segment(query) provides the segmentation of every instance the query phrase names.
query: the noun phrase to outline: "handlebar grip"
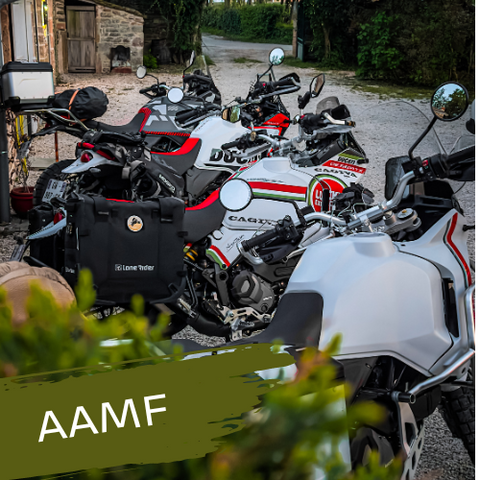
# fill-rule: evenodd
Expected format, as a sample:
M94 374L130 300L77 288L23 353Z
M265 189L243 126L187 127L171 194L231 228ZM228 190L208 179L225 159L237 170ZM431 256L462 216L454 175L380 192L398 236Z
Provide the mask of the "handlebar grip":
M475 156L475 146L472 146L467 148L448 156L446 159L447 164L451 165L455 165L457 163L470 158L474 158Z
M201 112L200 112L197 110L190 110L192 111L182 112L178 113L175 118L176 118L177 121L182 122L183 122L197 115L198 114L199 116Z
M288 78L281 79L278 81L271 82L271 84L273 87L282 86L292 85L293 86L295 85L291 77L286 77Z
M325 124L325 120L322 114L306 114L300 118L298 123L302 126L309 126L311 127L319 125L323 125Z
M247 252L253 248L262 245L268 241L273 239L277 237L278 233L276 228L267 231L259 235L254 237L249 240L243 241L242 244L243 249Z
M224 150L235 147L239 144L239 140L236 140L222 145L221 148L223 150Z
M139 93L142 94L149 92L152 88L153 87L146 87L148 88L143 88L139 90Z
M474 175L475 146L472 146L450 155L445 155L439 154L431 156L430 158L423 161L423 166L428 176L428 171L431 170L430 177L433 172L433 178L449 178L458 180L469 181L471 176ZM472 159L474 161L468 162L465 161Z

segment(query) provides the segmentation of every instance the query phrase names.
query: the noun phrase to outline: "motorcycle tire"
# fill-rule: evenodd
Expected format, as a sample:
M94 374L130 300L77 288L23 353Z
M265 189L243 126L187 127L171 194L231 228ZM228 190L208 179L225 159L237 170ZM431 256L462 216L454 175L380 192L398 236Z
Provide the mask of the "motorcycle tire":
M441 403L440 412L452 434L456 438L461 439L464 445L467 450L473 464L475 465L475 395L474 390L466 387L461 387L456 390L448 392L443 392ZM469 372L468 379L473 381L473 375Z
M72 164L76 160L72 159L67 159L51 164L47 169L42 172L37 181L34 188L33 199L34 206L39 206L42 202L43 196L47 188L49 180L54 179L58 180L62 180L69 175L62 174L62 170L66 168Z

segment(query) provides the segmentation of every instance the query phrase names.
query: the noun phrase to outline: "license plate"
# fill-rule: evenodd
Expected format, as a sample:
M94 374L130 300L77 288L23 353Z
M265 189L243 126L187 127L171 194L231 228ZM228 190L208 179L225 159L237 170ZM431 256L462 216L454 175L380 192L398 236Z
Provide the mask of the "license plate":
M66 188L67 182L62 181L58 180L50 179L48 183L47 188L42 198L42 202L46 203L50 203L51 199L55 197L63 197Z

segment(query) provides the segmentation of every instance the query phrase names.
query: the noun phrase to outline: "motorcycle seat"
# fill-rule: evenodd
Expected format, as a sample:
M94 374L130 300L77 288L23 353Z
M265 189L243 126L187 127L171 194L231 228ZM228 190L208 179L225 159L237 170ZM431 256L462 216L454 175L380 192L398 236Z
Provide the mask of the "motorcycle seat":
M156 152L152 150L152 160L162 165L167 165L175 170L180 175L184 175L186 171L193 167L198 156L201 146L201 140L198 138L193 138L189 137L181 147L180 149L174 152Z
M218 198L219 194L219 190L216 190L205 200L200 204L194 207L187 208L185 212L184 221L184 229L187 233L185 239L186 243L194 243L204 238L212 232L220 228L225 215L226 210L221 204Z
M89 120L84 122L87 127L93 129L93 130L120 133L139 133L140 129L145 117L144 113L137 113L130 122L124 125L111 125L101 122L94 120Z

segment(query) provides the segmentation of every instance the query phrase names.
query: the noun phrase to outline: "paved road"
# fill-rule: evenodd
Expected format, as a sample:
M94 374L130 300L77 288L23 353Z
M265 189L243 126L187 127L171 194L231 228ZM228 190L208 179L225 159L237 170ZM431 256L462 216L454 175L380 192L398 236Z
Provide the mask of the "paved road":
M233 58L244 56L242 57L253 58L259 60L266 61L267 56L269 51L276 47L282 47L288 56L292 50L292 45L285 45L262 43L252 43L227 40L219 36L204 34L202 36L203 52L211 57L215 61L233 60Z

